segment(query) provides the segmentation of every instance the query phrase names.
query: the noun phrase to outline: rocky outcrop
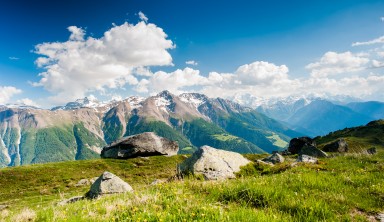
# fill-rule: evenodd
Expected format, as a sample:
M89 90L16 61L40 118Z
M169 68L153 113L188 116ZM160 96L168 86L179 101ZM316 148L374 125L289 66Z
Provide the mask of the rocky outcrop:
M179 149L177 142L169 140L165 138L157 136L154 132L148 132L126 137L113 143L108 146L104 147L101 153L101 158L112 158L121 159L134 158L140 156L148 156L165 155L169 156L176 155Z
M271 163L273 164L280 163L284 162L285 158L281 155L278 153L276 152L274 153L270 156L266 158L265 157L262 161Z
M377 151L376 147L372 147L366 150L367 154L368 154L372 155L377 153Z
M326 153L319 149L314 146L309 146L305 145L301 150L299 153L301 155L306 155L314 157L327 157L328 155Z
M206 180L218 180L230 178L235 178L235 173L240 171L240 167L246 165L251 162L238 153L213 148L209 146L204 146L199 149L189 158L179 165L179 169L182 174L186 174L191 173L195 175L203 175Z
M86 197L93 199L99 197L100 195L109 194L119 193L132 192L133 190L131 186L127 183L115 175L111 173L106 171L92 184L90 190L87 192Z
M324 146L323 151L330 152L337 152L341 153L348 152L349 149L348 146L347 142L342 138L335 141Z
M295 138L291 139L291 140L289 144L288 151L292 154L296 154L300 153L301 149L305 146L315 146L316 148L316 142L310 138L308 137L297 137L299 138Z
M317 163L318 161L318 159L314 157L303 154L301 155L299 155L297 161L297 162L310 163Z

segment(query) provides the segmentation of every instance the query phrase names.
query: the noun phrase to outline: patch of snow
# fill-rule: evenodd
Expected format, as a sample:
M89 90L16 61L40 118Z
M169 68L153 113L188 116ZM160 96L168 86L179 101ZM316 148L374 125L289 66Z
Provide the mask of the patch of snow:
M132 96L128 98L127 97L127 101L130 105L132 109L136 109L141 107L142 106L142 102L146 99L145 98L137 96Z
M179 97L182 102L186 103L191 105L197 109L200 105L204 104L207 100L207 97L204 95L196 93L184 93L179 96Z

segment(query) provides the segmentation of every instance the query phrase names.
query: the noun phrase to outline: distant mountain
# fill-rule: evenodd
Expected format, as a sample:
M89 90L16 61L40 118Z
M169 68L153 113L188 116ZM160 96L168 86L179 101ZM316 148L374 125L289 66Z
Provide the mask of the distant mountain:
M188 153L202 145L208 145L222 149L245 153L259 153L282 149L286 146L291 137L295 137L300 135L273 119L252 109L231 101L219 98L212 99L202 94L189 93L178 96L172 94L167 91L163 91L157 95L147 98L131 97L121 101L114 101L103 103L91 98L85 98L50 110L4 106L0 106L0 166L11 166L35 163L94 158L98 158L101 148L105 145L122 137L148 131L153 131L159 135L179 142L180 153Z
M352 110L356 112L370 117L374 119L383 119L384 117L384 103L382 102L373 101L369 101L367 102L358 102L348 103L346 106Z
M322 100L316 100L296 111L294 115L289 118L286 122L294 129L298 131L306 134L310 136L324 135L332 131L334 131L348 127L363 125L373 120L373 118L356 112L349 108L344 106L334 104L328 101Z

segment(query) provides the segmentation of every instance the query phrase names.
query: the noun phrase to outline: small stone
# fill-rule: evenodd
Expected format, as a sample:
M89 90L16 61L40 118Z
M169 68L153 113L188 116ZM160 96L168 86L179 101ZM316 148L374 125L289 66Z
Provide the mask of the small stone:
M88 185L90 185L90 181L87 179L82 179L78 181L77 184L75 184L76 187Z
M82 196L75 196L73 197L72 197L68 199L62 201L57 204L61 206L62 206L67 204L76 202L85 198Z
M283 163L285 160L285 158L281 155L278 153L276 152L274 153L270 156L266 158L263 159L264 162L269 162L274 164L279 163Z
M366 153L372 155L377 153L377 151L376 147L372 147L368 149L367 150L366 152L368 152Z
M274 165L274 164L270 162L266 162L262 160L256 160L256 163L263 165L275 166Z
M9 207L8 205L0 205L0 211L1 211Z
M166 180L159 179L155 179L150 185L152 186L162 184L166 182Z
M302 154L298 156L297 162L312 163L317 163L318 161L318 159L314 157L308 155Z

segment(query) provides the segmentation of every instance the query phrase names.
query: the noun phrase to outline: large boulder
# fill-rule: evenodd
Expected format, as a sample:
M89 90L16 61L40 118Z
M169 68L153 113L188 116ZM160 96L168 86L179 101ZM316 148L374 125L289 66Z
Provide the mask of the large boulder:
M238 153L213 148L209 146L203 146L194 153L191 157L187 159L179 165L179 169L181 173L186 174L191 173L195 175L203 175L206 180L218 180L230 178L235 178L235 173L240 171L240 167L246 165L251 162Z
M176 155L179 149L178 143L159 136L152 132L143 133L123 138L103 148L101 154L101 158L112 158L121 159L134 158L140 156L144 157L146 156L165 155L169 156Z
M109 194L119 193L132 192L133 190L131 186L117 176L111 173L106 171L92 184L90 190L87 192L86 197L93 199L99 197L100 195Z
M340 139L338 139L338 140L328 144L323 147L323 151L330 152L340 152L338 153L348 152L348 145L346 141L342 138Z
M306 155L314 157L326 157L329 155L327 154L321 150L319 149L314 146L304 146L299 153L301 155Z
M308 137L297 137L299 138L295 138L291 139L290 143L289 144L288 151L292 154L296 154L300 153L301 149L305 146L312 146L316 147L316 142L310 138Z
M276 152L274 153L270 156L266 158L265 157L262 161L271 163L273 164L280 163L284 162L285 158L281 155L278 153Z

